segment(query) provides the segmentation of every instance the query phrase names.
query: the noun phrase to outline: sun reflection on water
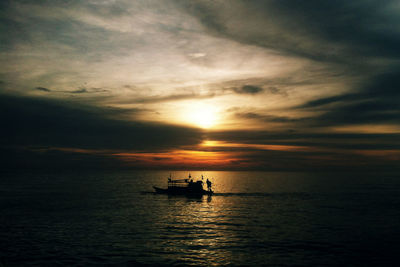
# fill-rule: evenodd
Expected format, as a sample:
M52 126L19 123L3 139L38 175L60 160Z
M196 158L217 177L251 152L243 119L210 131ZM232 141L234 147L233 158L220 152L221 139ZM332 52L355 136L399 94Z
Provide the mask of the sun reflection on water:
M249 261L260 265L262 256L254 255L250 257L252 250L263 251L270 239L279 241L285 233L280 227L281 223L291 223L290 219L283 214L277 213L276 210L282 210L291 209L292 202L297 200L298 196L285 193L289 190L295 192L303 190L301 186L303 179L298 179L299 183L294 182L289 174L286 178L276 173L269 173L267 177L263 173L249 172L243 172L195 171L190 174L196 180L204 176L204 180L208 179L212 181L215 194L211 197L193 198L159 195L153 195L159 205L160 214L154 217L157 222L157 233L158 247L162 246L163 259L168 259L170 264L199 265L209 266L214 265L233 265ZM187 177L189 172L172 172L172 176L178 178ZM297 232L297 225L295 222L292 230ZM287 179L291 179L291 184L286 184ZM287 208L280 203L287 203ZM297 219L302 218L299 213Z
M177 259L186 262L192 262L193 264L210 265L217 265L221 262L229 263L232 256L232 251L224 248L230 246L230 243L234 242L235 234L230 230L229 221L233 214L228 214L224 207L224 200L213 197L204 197L201 199L189 199L169 198L168 202L173 205L171 214L165 214L165 220L173 223L163 230L166 252L171 253L171 259Z
M239 200L235 198L218 197L218 195L209 197L195 198L164 196L162 198L165 202L165 206L163 210L163 214L160 218L160 222L162 246L167 257L172 261L181 261L187 263L198 265L218 265L222 262L227 263L231 262L235 248L240 242L246 232L245 227L245 218L243 218L243 213L237 213L238 207L240 203L234 203ZM204 180L209 179L212 181L214 190L231 190L235 186L230 184L230 180L219 172L191 172L192 177L201 179L203 173ZM170 222L164 225L163 222ZM176 175L180 177L183 175Z

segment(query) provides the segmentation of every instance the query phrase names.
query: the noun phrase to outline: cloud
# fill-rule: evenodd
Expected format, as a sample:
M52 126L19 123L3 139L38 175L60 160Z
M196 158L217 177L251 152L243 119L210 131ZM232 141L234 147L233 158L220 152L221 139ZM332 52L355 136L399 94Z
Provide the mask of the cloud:
M400 127L400 75L399 71L400 53L399 9L396 1L375 2L371 1L257 1L160 1L51 1L2 1L0 48L2 91L11 95L0 97L1 118L4 123L0 144L11 154L14 148L20 158L25 152L32 156L42 154L44 160L74 156L87 163L112 161L104 150L166 153L173 149L199 149L199 144L206 138L201 130L169 124L184 123L184 115L200 101L228 112L219 112L221 126L242 129L245 125L254 130L206 131L209 139L237 145L233 147L210 147L207 152L240 153L244 154L225 154L234 161L269 168L318 164L336 166L350 162L374 163L365 152L370 149L380 155L394 153L399 149L398 135L394 134ZM257 145L307 147L307 151L265 151ZM370 135L364 133L378 127L382 134ZM145 122L138 119L163 120L170 123ZM339 129L345 129L353 135L338 134ZM47 99L27 97L40 94ZM155 154L153 160L165 157Z
M50 93L50 92L54 94L62 93L63 94L90 94L99 93L108 92L110 91L102 88L90 88L92 89L82 88L84 87L74 90L68 90L70 91L62 90L54 90L44 87L39 86L34 88L36 90L45 92Z
M329 97L324 97L319 99L308 101L305 103L299 106L299 108L314 108L323 106L334 103L345 101L357 100L359 98L359 94L343 94L345 95L341 95Z
M398 89L400 88L400 75L397 71L387 73L370 78L365 84L357 89L357 92L351 93L345 93L340 95L329 97L325 97L309 101L299 106L298 108L319 111L323 111L323 113L315 116L312 120L313 124L321 126L349 125L366 124L377 124L388 123L400 126L400 93Z
M75 94L89 93L87 92L89 91L85 88L80 88L82 89L75 90L70 92L70 93Z
M223 131L211 131L206 134L205 138L210 140L223 141L231 143L252 144L265 144L282 145L305 146L323 147L336 148L334 147L353 149L356 145L360 150L363 146L366 149L370 149L374 146L378 150L381 146L387 149L400 149L400 133L373 133L351 133L323 132L319 133L303 131L292 131L288 130L284 131L277 131L273 132L262 130L227 130Z
M64 171L69 170L96 170L119 169L124 168L124 163L104 152L86 152L60 149L61 148L41 147L22 147L0 146L1 155L0 156L0 160L5 169L42 170L60 170Z
M211 34L235 40L243 43L277 50L289 55L304 57L318 61L345 62L351 65L355 56L361 60L366 54L370 55L388 57L399 57L399 42L395 25L399 23L396 17L396 1L387 1L383 3L356 1L349 2L344 0L332 2L313 0L306 3L301 2L273 1L261 1L242 2L238 1L227 4L222 1L199 1L193 2L177 1L185 10L197 18ZM353 58L348 58L351 54Z
M111 91L107 89L99 88L86 88L82 87L80 88L75 90L69 91L58 91L62 93L75 94L91 94L110 92L108 93L112 92Z
M252 156L258 155L253 159L259 163L255 165L262 166L262 162L269 160L278 166L282 166L286 159L290 159L292 165L300 166L298 164L306 163L303 167L313 165L320 167L323 166L330 166L335 165L339 170L352 165L357 166L362 162L361 166L368 166L373 168L381 164L392 168L396 166L396 162L400 157L400 134L371 134L349 133L322 133L281 131L275 132L247 130L236 130L234 131L213 131L206 134L206 139L235 144L240 144L240 146L229 146L217 147L218 151L239 151L243 153L242 158L250 160ZM284 150L267 149L269 146L282 146L297 147L300 149ZM287 171L292 168L288 164ZM274 155L280 158L273 158Z
M0 100L2 112L0 116L3 123L0 143L4 146L33 146L66 147L89 149L134 150L163 150L188 145L194 145L200 143L202 139L202 134L199 130L191 128L158 123L111 119L115 113L115 109L100 108L85 106L80 106L75 103L71 105L58 101L33 98L8 96L2 95ZM136 112L131 109L131 113Z
M196 59L197 58L201 58L206 56L206 54L204 53L191 53L187 55L189 55L189 56Z
M275 122L282 123L299 122L307 120L307 118L292 118L284 116L278 116L261 114L254 112L237 112L233 115L238 118L243 119L251 119L266 122Z
M35 87L36 90L47 92L51 92L52 90L49 89L44 87Z
M213 93L202 94L190 93L180 93L182 94L161 95L156 96L138 97L133 97L129 99L123 100L118 99L116 103L140 104L148 104L165 102L174 101L186 100L195 99L205 99L214 97L216 95Z
M366 165L370 168L386 168L395 164L391 157L395 159L400 147L400 134L361 134L315 133L284 130L270 132L263 130L236 130L204 131L187 127L148 122L132 121L111 118L118 110L86 106L44 99L1 95L0 100L1 113L0 118L3 122L3 130L0 135L0 148L8 157L2 156L2 162L10 166L19 166L45 168L64 168L68 166L72 168L140 168L149 167L144 159L148 157L164 158L169 153L178 149L185 151L203 151L225 155L223 168L266 169L274 170L339 169L361 168ZM249 112L241 115L250 118L288 123L291 119L284 117L265 116ZM214 140L238 145L233 146L201 148L201 143L205 140ZM127 154L134 152L135 156L127 159L115 157L125 151ZM273 149L286 146L303 148L287 150ZM171 159L167 165L176 168L178 163ZM236 162L233 166L228 159ZM133 110L132 115L141 110ZM375 155L370 151L376 151ZM218 168L217 164L212 167Z
M260 93L264 91L264 89L260 87L252 85L245 85L243 86L238 88L234 88L233 91L239 94L256 94Z

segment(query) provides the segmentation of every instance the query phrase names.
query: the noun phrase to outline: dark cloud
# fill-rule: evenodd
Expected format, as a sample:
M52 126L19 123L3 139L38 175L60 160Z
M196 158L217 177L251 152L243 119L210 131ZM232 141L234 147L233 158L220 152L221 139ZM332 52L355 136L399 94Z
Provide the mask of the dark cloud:
M87 88L80 88L76 90L70 91L58 91L52 90L48 88L42 87L36 87L33 89L46 92L61 93L78 94L96 93L103 92L108 92L110 91L105 89L99 88L92 88L88 90Z
M337 103L345 103L370 100L379 100L387 102L397 102L397 100L400 96L400 74L397 70L395 71L388 71L387 73L376 75L370 78L365 80L364 85L356 88L357 92L351 93L345 93L337 96L325 97L309 101L306 103L300 106L300 108L316 108L321 107L328 104Z
M292 73L291 77L283 77L265 78L255 77L244 79L238 79L226 81L221 83L211 84L210 87L214 89L216 96L223 95L231 92L244 95L246 94L253 95L264 93L274 95L288 96L288 91L292 88L299 86L309 85L315 82L311 81L304 73Z
M30 169L37 169L42 171L51 170L60 170L64 171L80 169L83 170L103 170L119 168L118 169L125 167L124 163L112 156L104 153L77 152L61 150L60 149L45 147L30 147L0 146L0 161L3 166L3 169L17 169L21 170Z
M156 103L174 101L184 100L197 99L205 99L213 97L217 95L213 93L204 94L190 93L184 93L180 94L162 95L156 96L140 97L123 100L118 100L118 103L140 104Z
M110 92L110 90L101 88L88 88L90 89L84 88L79 88L79 89L71 91L62 91L63 93L80 94L90 94L99 93Z
M348 125L371 124L371 128L378 124L383 124L387 123L400 125L400 103L387 103L383 101L372 100L370 101L358 103L344 104L337 108L330 109L323 114L315 117L314 122L315 126L325 126Z
M88 93L88 90L86 88L82 88L74 91L69 92L71 93L76 94Z
M397 163L399 156L400 138L400 134L339 134L329 133L321 134L280 132L272 133L265 131L242 131L221 131L208 133L208 137L213 140L217 140L227 142L225 146L221 147L212 148L212 151L227 152L234 152L247 169L264 170L284 170L288 171L303 170L309 171L346 170L400 170ZM397 152L397 156L391 156L390 152L382 156L379 154L382 149L386 149L395 153ZM229 146L229 143L240 144L244 144L241 146ZM266 147L258 146L252 146L249 144L266 145ZM282 147L279 146L289 146L293 149Z
M47 92L51 92L52 90L49 89L44 87L35 87L36 90Z
M334 96L330 97L326 97L314 100L309 101L299 106L299 108L314 108L323 106L334 103L345 101L350 101L359 99L359 94L345 94L343 95Z
M186 10L194 16L208 29L210 33L244 43L274 49L284 53L308 58L320 61L344 62L351 63L356 55L360 61L365 55L389 57L400 57L400 52L398 48L400 44L400 39L395 29L400 25L396 14L392 7L396 5L396 1L375 2L358 0L349 2L344 0L334 1L320 1L316 0L306 1L265 1L261 0L248 2L239 1L228 4L222 1L215 1L211 2L205 1L176 1Z
M202 133L195 129L164 124L134 121L119 120L109 118L117 112L113 109L82 106L35 98L7 96L2 95L0 99L0 117L2 122L1 145L6 146L34 146L65 147L89 149L134 150L163 150L188 145L194 145L200 143L202 139Z
M279 88L272 86L270 86L265 90L273 94L285 94L285 93L278 89Z
M241 87L237 87L233 89L233 91L239 94L257 94L263 92L264 89L261 87L256 86L252 85L245 85Z
M224 94L233 92L239 94L244 94L253 95L261 93L265 90L262 87L253 85L245 85L236 87L236 86L231 87L230 85L233 83L239 83L243 81L231 81L221 85L218 84L210 86L216 88L206 93L200 94L194 91L185 93L187 92L177 94L163 95L156 95L144 97L138 97L130 99L122 100L118 100L118 103L143 104L156 103L195 99L206 99L224 95ZM268 92L270 92L274 94L281 93L277 88L273 87L268 88ZM223 87L228 85L228 89L220 89L220 87Z
M90 91L93 92L110 92L110 90L102 88L91 88ZM89 91L88 89L87 91Z
M212 140L223 141L232 143L251 144L287 145L296 146L304 146L322 148L329 148L358 149L385 149L394 150L400 148L400 134L396 133L390 134L378 134L344 133L314 133L304 132L282 131L277 132L241 130L237 130L235 131L212 131L207 133L206 137Z
M299 107L311 110L319 111L323 111L322 114L314 117L310 120L314 125L319 126L353 125L362 124L378 124L387 123L400 126L400 73L396 72L392 72L381 75L378 75L370 79L354 93L347 93L335 96L317 99L307 102Z
M361 1L363 0L349 2L344 0L334 2L313 0L305 2L301 1L288 2L284 1L275 1L274 6L288 17L292 18L293 22L302 22L303 29L322 39L334 44L339 43L346 46L353 55L361 56L366 54L375 56L398 57L400 52L397 48L400 44L400 40L393 30L399 23L395 13L392 8L396 5L396 1L386 1L379 3L372 1Z
M307 120L307 118L292 118L284 116L277 116L261 114L254 112L238 112L234 114L237 118L244 119L251 119L266 122L276 122L280 123L297 122Z

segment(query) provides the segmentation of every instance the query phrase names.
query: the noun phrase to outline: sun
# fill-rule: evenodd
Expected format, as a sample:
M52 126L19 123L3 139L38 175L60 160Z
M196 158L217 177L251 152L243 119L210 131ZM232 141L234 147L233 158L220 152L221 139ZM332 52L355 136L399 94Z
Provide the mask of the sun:
M216 125L218 117L216 110L213 106L201 104L202 105L198 105L190 110L187 115L188 115L187 118L191 124L193 124L202 128L210 128Z
M199 111L193 114L193 117L194 123L203 128L208 128L212 127L215 123L216 118L214 112L210 110L201 110L203 111Z

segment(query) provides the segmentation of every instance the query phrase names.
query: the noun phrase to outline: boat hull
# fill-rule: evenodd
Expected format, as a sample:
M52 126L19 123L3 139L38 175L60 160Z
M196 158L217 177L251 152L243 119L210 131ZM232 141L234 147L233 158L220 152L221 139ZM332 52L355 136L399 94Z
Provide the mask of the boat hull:
M206 195L210 196L214 193L213 192L212 190L208 191L201 189L203 190L190 190L190 188L179 188L181 187L169 188L165 189L154 186L153 187L154 189L157 194L177 195L197 196L201 196Z

